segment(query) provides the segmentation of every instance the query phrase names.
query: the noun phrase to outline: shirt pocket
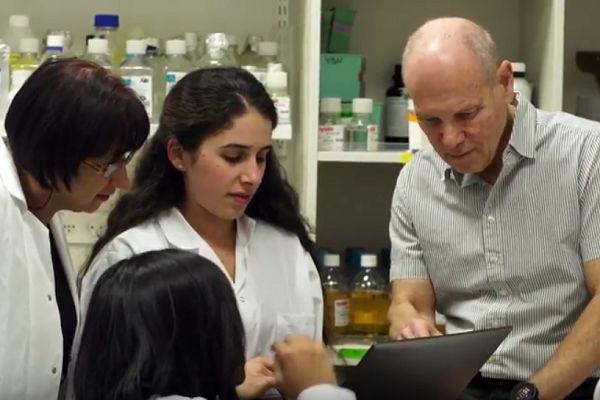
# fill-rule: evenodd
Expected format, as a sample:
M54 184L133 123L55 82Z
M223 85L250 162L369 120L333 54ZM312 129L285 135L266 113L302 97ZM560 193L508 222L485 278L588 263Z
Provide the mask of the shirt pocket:
M314 338L315 328L315 316L311 314L300 314L278 313L277 316L277 321L275 337L275 342L280 341L291 335L300 335L298 334L308 335L312 338Z

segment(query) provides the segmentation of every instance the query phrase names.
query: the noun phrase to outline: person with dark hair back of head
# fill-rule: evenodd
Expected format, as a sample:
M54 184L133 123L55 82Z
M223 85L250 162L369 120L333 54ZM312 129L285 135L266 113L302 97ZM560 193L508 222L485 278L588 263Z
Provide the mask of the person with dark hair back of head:
M290 334L306 334L317 340L322 338L323 303L320 279L316 266L315 245L309 236L306 224L300 213L298 196L285 178L272 147L272 132L277 124L277 114L273 103L262 84L248 72L237 68L216 68L193 71L178 82L166 97L158 129L146 147L137 164L132 189L120 198L109 216L105 233L94 246L89 262L83 270L81 285L82 317L86 315L86 306L97 280L111 265L134 254L167 248L187 249L202 255L216 263L228 277L236 293L246 332L247 371L271 371L273 366L271 344ZM260 373L249 373L238 394L243 398L277 395Z
M177 399L238 400L236 388L245 380L244 327L229 279L215 263L194 253L175 248L142 253L121 261L111 267L98 279L90 298L88 312L94 317L85 319L74 375L75 400L173 400ZM288 343L276 344L281 364L280 370L288 392L300 400L355 400L353 392L336 387L332 365L324 357L318 346L307 337L299 338L291 337ZM298 371L298 366L311 372Z
M79 310L75 274L70 258L63 226L57 212L62 210L93 212L118 189L127 188L129 183L125 166L133 153L143 145L149 132L148 116L135 93L123 86L119 79L95 64L74 59L44 62L27 80L14 98L5 118L6 142L0 141L0 269L0 398L25 400L56 399L65 376L78 320Z

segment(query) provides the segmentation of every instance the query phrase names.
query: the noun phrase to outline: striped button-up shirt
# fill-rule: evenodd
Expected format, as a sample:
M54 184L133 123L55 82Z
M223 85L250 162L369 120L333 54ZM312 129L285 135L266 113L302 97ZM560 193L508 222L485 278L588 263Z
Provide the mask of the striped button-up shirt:
M495 184L490 185L476 175L460 174L451 168L430 148L420 151L399 174L391 206L390 236L392 247L391 279L431 279L436 298L436 309L447 317L447 332L452 333L511 325L514 330L480 371L484 377L521 380L529 378L553 355L590 300L584 276L583 263L600 258L600 124L567 114L539 111L530 103L520 97L510 142L503 154L503 168Z

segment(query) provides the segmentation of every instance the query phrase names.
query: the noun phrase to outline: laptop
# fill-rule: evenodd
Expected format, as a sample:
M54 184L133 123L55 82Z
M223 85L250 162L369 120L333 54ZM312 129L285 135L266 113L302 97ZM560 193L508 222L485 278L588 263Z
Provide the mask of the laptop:
M492 329L475 331L432 337L376 344L372 345L360 362L349 373L341 386L354 391L358 400L412 400L416 399L439 400L456 400L472 379L512 330L512 326Z

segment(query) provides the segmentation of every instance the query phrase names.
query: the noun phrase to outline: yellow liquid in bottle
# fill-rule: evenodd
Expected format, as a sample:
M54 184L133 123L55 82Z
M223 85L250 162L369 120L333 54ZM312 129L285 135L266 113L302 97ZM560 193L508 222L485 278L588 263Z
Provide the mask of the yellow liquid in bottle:
M350 297L348 292L335 289L326 289L324 293L325 307L325 323L327 333L334 338L349 331L350 321Z
M362 290L352 292L351 299L351 326L353 333L376 334L386 335L389 328L389 324L387 316L391 301L388 292L372 290Z

